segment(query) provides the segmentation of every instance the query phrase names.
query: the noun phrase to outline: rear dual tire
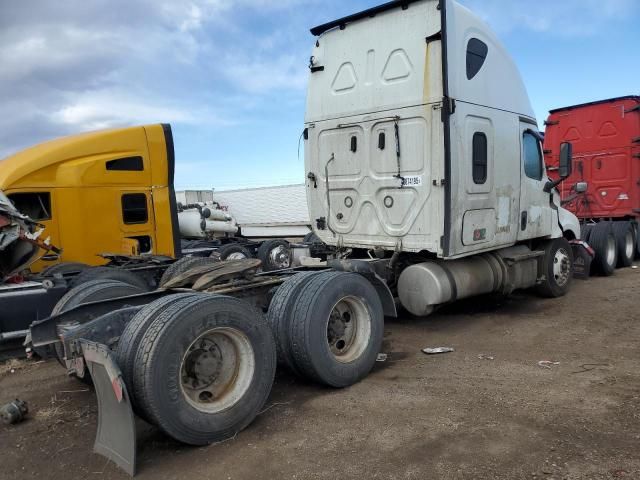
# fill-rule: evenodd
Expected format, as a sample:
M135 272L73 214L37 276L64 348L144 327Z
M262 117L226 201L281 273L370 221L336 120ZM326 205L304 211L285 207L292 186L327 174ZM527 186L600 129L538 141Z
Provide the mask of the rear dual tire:
M618 256L617 267L620 268L626 268L632 266L636 253L636 232L631 222L627 221L617 221L612 223L612 229L616 243Z
M272 388L276 365L276 350L271 331L259 312L245 302L231 297L208 295L195 295L189 299L176 301L158 313L142 335L133 363L133 396L138 408L144 412L144 417L174 439L190 445L204 445L231 438L251 423L263 407Z
M274 297L268 316L279 346L280 357L295 373L318 383L337 388L343 388L354 384L366 377L373 367L381 347L384 330L384 315L382 305L375 288L360 274L330 271L296 276L284 283Z
M586 233L582 238L595 250L595 257L592 263L592 273L604 276L610 276L614 274L618 261L618 247L611 222L604 221L596 224L587 225L585 228Z

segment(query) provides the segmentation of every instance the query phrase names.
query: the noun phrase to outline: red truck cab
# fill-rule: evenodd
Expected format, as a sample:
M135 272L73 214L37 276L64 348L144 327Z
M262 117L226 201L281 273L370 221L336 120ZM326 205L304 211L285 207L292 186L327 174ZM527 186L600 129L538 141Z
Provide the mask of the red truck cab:
M572 142L574 163L572 176L558 187L564 207L574 213L583 223L583 239L590 242L596 251L596 267L602 274L611 274L614 268L630 266L635 256L640 254L640 239L638 233L638 223L640 219L640 96L626 96L552 110L547 121L544 146L545 163L551 177L557 176L560 146L564 142ZM615 243L614 253L611 247L611 242Z

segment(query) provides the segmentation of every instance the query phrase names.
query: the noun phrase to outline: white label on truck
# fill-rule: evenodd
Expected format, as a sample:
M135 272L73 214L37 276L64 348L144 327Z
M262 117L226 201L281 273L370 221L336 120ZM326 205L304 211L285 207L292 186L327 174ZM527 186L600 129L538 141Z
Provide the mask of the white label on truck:
M406 176L408 177L403 177L403 181L402 186L405 187L411 187L422 186L422 176Z

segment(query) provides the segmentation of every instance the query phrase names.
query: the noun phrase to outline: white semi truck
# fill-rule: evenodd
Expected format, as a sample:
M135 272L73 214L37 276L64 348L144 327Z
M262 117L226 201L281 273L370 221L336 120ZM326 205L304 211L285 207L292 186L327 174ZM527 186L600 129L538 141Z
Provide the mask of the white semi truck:
M565 295L572 280L572 240L580 238L578 219L561 208L555 183L546 178L537 124L518 70L493 33L479 18L452 0L405 0L392 2L312 29L316 38L311 57L305 136L306 184L310 216L315 233L328 247L326 264L317 268L256 273L256 261L247 259L174 270L156 292L142 292L110 281L81 285L64 296L51 318L32 324L30 332L33 348L54 353L71 374L94 381L101 410L95 449L129 472L135 473L135 414L173 438L191 445L204 445L232 437L251 423L263 407L273 384L276 360L301 376L334 388L346 387L368 376L382 345L384 318L397 316L397 305L416 315L428 315L441 305L472 295L534 287L546 297ZM571 145L563 145L559 176L565 179L571 172Z

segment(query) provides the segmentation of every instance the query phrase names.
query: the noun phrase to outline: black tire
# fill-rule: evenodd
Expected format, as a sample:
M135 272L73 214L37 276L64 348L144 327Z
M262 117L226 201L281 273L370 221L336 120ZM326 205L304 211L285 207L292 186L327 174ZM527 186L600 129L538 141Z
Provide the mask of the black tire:
M264 272L288 269L291 265L291 251L289 242L279 239L273 239L275 240L264 241L260 246L257 254L262 263L262 268Z
M91 267L81 273L71 281L71 287L73 288L89 281L98 280L111 280L129 284L137 287L145 291L149 291L151 288L146 280L132 272L118 268L112 267Z
M52 277L56 275L62 275L72 273L79 273L91 267L86 264L78 262L63 262L58 264L50 266L46 268L41 272L40 277Z
M293 307L301 289L319 272L302 272L286 280L277 290L270 303L266 318L268 323L271 328L276 344L279 363L287 367L295 373L299 373L296 369L290 347L289 332Z
M303 243L322 243L322 242L318 236L317 236L313 231L306 234L303 239Z
M244 256L244 258L252 258L254 257L250 250L240 245L236 244L229 244L221 246L217 251L212 253L211 258L217 258L223 261L229 259L230 256L233 259L240 259L240 256Z
M73 308L82 304L124 296L139 294L145 291L132 285L121 282L108 280L92 280L84 283L72 289L63 296L54 307L51 314L53 316ZM65 368L64 352L61 344L57 342L54 346L58 362ZM89 377L86 376L80 380L84 381Z
M595 225L593 224L583 224L581 227L581 240L586 242L589 243L589 239Z
M134 396L134 388L133 383L134 373L135 357L139 346L149 326L157 317L162 312L169 307L177 302L183 302L187 299L193 298L196 294L185 293L172 295L159 299L143 307L131 320L126 326L121 336L115 351L116 360L120 369L128 391L131 398L134 411L145 420L149 421L145 416L144 411L140 409Z
M250 424L264 406L273 385L276 366L276 348L270 329L260 313L247 303L235 298L202 294L192 298L185 306L182 301L175 303L158 315L143 337L136 354L134 372L134 395L140 408L144 410L146 416L166 434L183 443L194 445L204 445L231 438ZM211 346L204 345L194 349L205 335L233 335L242 339L242 346L226 352L241 352L232 364L237 367L233 373L225 373L224 362L218 362L219 369L205 378L211 382L203 388L220 388L220 379L226 375L227 381L223 386L222 404L216 404L215 395L210 391L205 398L209 403L194 403L187 393L193 394L193 389L183 386L183 379L188 377L190 386L195 388L190 371L195 371L198 358L189 359L190 355L212 353L215 349ZM206 391L201 391L198 398L202 401ZM243 388L237 391L237 384L244 384ZM208 408L208 413L197 407ZM252 355L246 351L249 344ZM191 369L184 369L186 365L191 365ZM249 375L247 368L253 369ZM218 352L224 351L216 346Z
M363 379L373 368L382 343L384 330L384 317L382 304L376 291L369 281L359 274L329 271L315 275L301 290L295 302L291 318L290 333L290 347L295 363L296 369L309 379L336 388L347 387ZM336 333L336 322L343 326L342 336ZM349 328L352 328L350 339L345 340ZM338 314L342 304L346 310L344 314Z
M184 257L170 265L165 271L161 278L160 283L161 287L170 280L194 267L205 265L215 262L214 258L204 257Z
M540 266L539 271L542 273L543 281L537 285L536 289L539 295L549 298L557 298L566 295L570 288L573 277L573 252L570 244L565 238L558 238L546 242L545 251L544 255L540 260Z
M612 228L616 241L618 258L617 265L618 268L627 268L633 265L636 251L636 233L630 221L616 221L612 223Z
M596 255L592 263L592 272L604 276L611 276L615 271L617 263L617 246L614 234L610 222L601 222L594 225L589 236L589 244L594 250Z

